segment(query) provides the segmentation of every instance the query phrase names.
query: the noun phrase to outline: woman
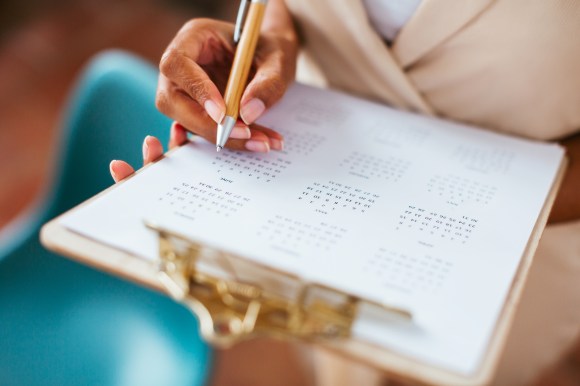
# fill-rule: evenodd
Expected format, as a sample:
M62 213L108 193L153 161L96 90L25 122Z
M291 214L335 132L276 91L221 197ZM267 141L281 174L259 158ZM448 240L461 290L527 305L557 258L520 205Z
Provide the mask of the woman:
M535 258L527 286L493 384L517 385L528 384L553 363L573 344L580 327L580 183L580 138L575 135L580 128L580 25L580 3L574 1L514 0L415 0L403 4L392 0L287 0L270 0L254 65L254 72L241 100L240 121L227 144L230 148L261 152L280 150L284 145L280 134L251 125L262 113L280 99L295 73L300 35L305 54L298 72L299 78L305 74L333 87L400 108L474 124L488 129L541 140L559 141L567 150L571 162L552 214ZM233 55L232 25L218 21L201 19L188 22L176 36L161 59L157 107L180 124L173 125L171 145L182 144L186 139L184 128L211 141L215 140L215 127L226 109L220 92L224 88ZM338 384L370 384L381 376L326 354L314 353L320 364L316 369L319 383ZM144 143L145 163L162 155L161 143L149 136ZM133 172L129 165L117 160L111 164L111 173L117 181ZM306 66L315 62L318 71Z

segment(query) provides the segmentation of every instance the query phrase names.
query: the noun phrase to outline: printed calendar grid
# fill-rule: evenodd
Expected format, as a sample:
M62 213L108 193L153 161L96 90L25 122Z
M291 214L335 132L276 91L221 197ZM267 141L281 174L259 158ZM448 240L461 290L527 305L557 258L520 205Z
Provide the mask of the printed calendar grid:
M218 174L230 177L241 177L253 179L257 181L270 182L277 178L279 175L291 165L290 161L281 157L267 157L246 152L225 150L217 154L212 162Z
M309 156L320 148L326 141L326 137L313 131L305 130L295 128L292 130L287 130L279 129L280 134L284 136L284 148L280 152L281 154L288 155Z
M429 179L426 186L427 192L435 196L444 199L449 204L454 206L471 205L485 206L491 203L497 194L497 187L492 185L480 182L479 181L451 174L445 175L436 175Z
M207 183L200 182L196 184L183 182L170 188L158 197L157 201L163 205L171 207L175 211L174 213L186 218L195 219L197 214L204 213L209 213L229 217L237 212L247 204L250 200L249 198Z
M411 163L410 161L401 159L393 156L383 157L379 157L366 154L355 151L351 153L340 162L339 166L346 169L350 175L369 180L374 179L382 181L398 182L406 173Z
M320 251L328 252L337 248L340 242L348 231L345 228L325 222L308 222L295 219L282 215L276 215L267 220L264 225L260 227L256 234L261 239L270 244L272 248L286 252L291 255L300 256L300 251L306 248L316 251Z
M380 285L406 293L421 292L434 294L442 288L446 279L450 273L454 265L451 261L445 260L438 257L434 257L428 254L416 255L405 253L391 249L381 247L366 261L363 270L369 278L380 283Z
M445 240L449 242L464 244L468 241L477 227L478 220L465 215L455 216L429 210L413 205L408 205L406 209L400 214L394 230L400 231L413 232L420 241L427 240ZM430 245L430 241L425 244Z
M314 182L303 190L298 200L302 202L309 207L313 208L317 213L327 214L339 210L344 210L359 213L364 213L371 209L380 196L365 190L346 184L333 181L325 183Z
M515 152L506 149L464 145L458 145L452 155L452 159L469 170L483 174L504 174L508 172L515 156Z

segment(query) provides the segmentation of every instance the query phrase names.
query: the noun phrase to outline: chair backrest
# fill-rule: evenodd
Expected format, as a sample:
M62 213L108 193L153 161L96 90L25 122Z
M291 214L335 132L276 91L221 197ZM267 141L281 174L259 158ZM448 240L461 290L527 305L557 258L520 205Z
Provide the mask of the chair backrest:
M138 169L142 162L142 141L147 134L156 135L163 143L167 142L171 120L156 110L154 101L157 78L157 71L153 66L140 59L123 52L108 51L94 58L78 82L75 93L71 96L63 126L64 130L61 146L63 156L56 170L53 201L48 208L48 215L52 216L62 212L109 186L113 183L108 166L112 159L124 159Z
M64 113L59 154L52 183L39 210L24 219L0 239L0 384L60 385L69 383L86 384L150 384L205 385L211 371L211 349L200 339L196 319L189 311L165 297L59 257L42 248L38 239L38 231L43 223L113 184L108 168L111 159L124 159L139 168L141 161L141 145L145 134L157 135L165 143L168 138L170 120L155 109L154 101L157 73L154 67L135 57L119 51L109 51L94 58L78 80ZM2 246L2 238L11 240ZM151 353L142 352L145 346Z
M146 134L158 136L163 143L167 143L171 120L156 110L154 102L158 71L150 64L139 58L122 51L110 50L97 55L83 71L75 85L62 114L59 148L55 153L60 155L55 163L50 186L45 187L43 197L0 232L0 261L31 238L37 238L39 229L43 223L74 206L114 183L107 167L112 159L124 159L138 169L141 164L141 145Z

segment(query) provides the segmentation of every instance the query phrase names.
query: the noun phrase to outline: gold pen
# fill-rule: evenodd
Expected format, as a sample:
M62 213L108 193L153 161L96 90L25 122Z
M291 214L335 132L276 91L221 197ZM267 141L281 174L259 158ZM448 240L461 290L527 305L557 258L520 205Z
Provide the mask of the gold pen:
M236 25L234 33L234 41L237 45L224 96L226 107L226 112L224 117L217 127L216 150L218 151L223 148L238 118L241 97L246 85L259 37L260 29L265 11L267 0L242 0L240 6L236 21Z

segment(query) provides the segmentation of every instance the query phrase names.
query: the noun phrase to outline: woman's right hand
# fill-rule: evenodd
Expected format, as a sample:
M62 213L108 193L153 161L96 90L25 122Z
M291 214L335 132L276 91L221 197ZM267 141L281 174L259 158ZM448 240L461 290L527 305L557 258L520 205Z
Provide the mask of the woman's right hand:
M158 109L166 115L179 122L189 131L201 136L211 142L215 142L216 134L216 123L220 122L225 112L225 104L222 96L231 67L235 49L233 42L234 26L229 23L208 19L194 19L183 26L162 56L156 102ZM288 15L284 17L285 7L280 0L273 0L268 5L260 38L257 46L249 82L243 94L240 105L240 119L231 134L226 146L233 149L267 152L271 149L281 150L283 146L283 137L275 131L251 124L268 108L280 99L294 78L297 54L297 40ZM282 24L267 19L281 18ZM282 28L284 22L288 24L287 28Z

